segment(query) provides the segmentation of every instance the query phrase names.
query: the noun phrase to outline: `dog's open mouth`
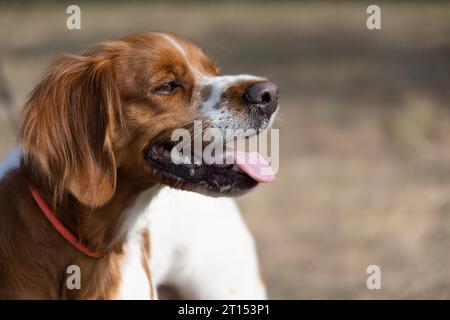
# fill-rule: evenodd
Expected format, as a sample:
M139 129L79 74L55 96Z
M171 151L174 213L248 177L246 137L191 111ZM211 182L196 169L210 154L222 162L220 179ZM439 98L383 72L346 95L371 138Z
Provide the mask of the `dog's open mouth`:
M275 176L269 164L256 152L250 153L228 151L223 153L222 157L222 161L212 162L208 162L202 161L192 153L191 157L186 158L182 161L174 161L173 153L174 145L170 143L157 143L151 145L145 149L144 156L146 160L156 173L160 173L169 178L173 178L178 182L182 182L189 185L191 188L200 187L206 187L208 191L212 191L220 194L227 193L241 193L256 186L259 182L274 182Z

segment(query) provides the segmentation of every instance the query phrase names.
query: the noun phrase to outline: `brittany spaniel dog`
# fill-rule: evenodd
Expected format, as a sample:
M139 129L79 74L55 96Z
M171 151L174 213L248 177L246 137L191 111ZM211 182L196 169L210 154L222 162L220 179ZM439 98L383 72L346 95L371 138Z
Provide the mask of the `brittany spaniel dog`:
M261 182L273 181L273 173L265 177L258 173L258 165L233 163L225 165L185 162L176 164L170 159L174 144L170 135L177 128L192 130L192 123L202 119L204 128L234 129L261 131L270 127L278 107L278 90L276 85L263 78L249 75L221 76L215 64L197 47L177 35L166 33L141 33L91 47L81 55L65 55L53 64L25 104L21 118L19 145L9 156L0 169L0 299L158 299L158 288L176 288L179 297L197 299L265 299L265 288L260 278L254 243L231 196L241 195ZM68 286L74 275L73 270L79 270L79 286Z

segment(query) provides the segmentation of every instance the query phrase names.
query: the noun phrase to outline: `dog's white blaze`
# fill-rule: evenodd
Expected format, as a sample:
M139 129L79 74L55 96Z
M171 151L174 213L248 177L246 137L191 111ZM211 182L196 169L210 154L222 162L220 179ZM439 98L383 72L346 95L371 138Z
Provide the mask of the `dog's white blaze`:
M203 74L197 69L192 66L185 50L177 40L173 37L167 34L163 33L158 33L168 42L183 56L186 63L194 74L196 75L197 79L201 79L207 77Z
M246 74L239 75L230 75L210 77L205 77L201 79L203 86L211 86L211 92L210 96L202 105L200 109L203 114L210 118L211 122L211 127L215 127L219 125L223 127L231 126L232 127L239 127L239 125L233 126L232 124L239 120L229 111L227 101L222 99L223 93L231 86L241 81L263 81L264 78ZM223 104L220 108L216 107L223 102Z
M240 75L230 75L210 77L205 77L202 79L202 86L211 86L212 90L211 94L207 101L205 101L202 107L205 111L209 111L219 103L221 99L223 93L231 86L236 83L240 81L253 80L255 81L264 80L263 78L245 74Z
M188 60L186 52L183 48L178 42L177 40L169 35L164 33L160 33L161 36L165 39L174 47L184 56L187 61L188 65L189 64L189 60Z
M248 74L233 75L215 76L209 76L202 73L197 69L193 67L187 55L186 51L179 42L175 38L170 35L163 33L158 34L168 42L184 57L185 61L190 68L192 72L196 75L197 84L200 86L212 86L212 92L210 97L201 107L206 110L210 110L219 103L223 92L229 87L234 84L240 81L247 81L245 80L254 81L263 81L266 79Z
M196 77L196 84L200 89L207 86L211 86L211 93L209 98L201 104L200 110L203 114L210 118L211 122L211 127L217 127L219 124L224 127L232 125L238 121L230 112L226 101L222 101L222 95L227 89L241 81L264 81L267 79L247 74L234 75L214 76L209 76L204 74L192 66L185 50L181 44L173 36L163 33L158 33L162 37L183 56L184 60ZM215 108L222 102L224 104L219 108ZM237 125L233 127L240 127Z
M17 168L20 166L20 162L22 158L22 147L18 146L10 152L2 163L0 163L0 180L4 179L3 178L8 172Z

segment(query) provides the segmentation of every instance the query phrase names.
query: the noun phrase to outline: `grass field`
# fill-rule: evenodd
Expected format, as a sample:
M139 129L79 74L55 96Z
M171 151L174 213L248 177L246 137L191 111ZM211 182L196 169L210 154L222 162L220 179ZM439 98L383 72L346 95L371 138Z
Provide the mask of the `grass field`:
M0 58L15 100L15 114L19 110L26 96L37 83L44 66L62 52L78 52L89 44L108 39L114 39L134 31L155 30L175 31L192 40L218 61L224 73L250 73L267 76L280 86L281 112L276 127L280 129L281 165L276 184L259 186L257 191L238 200L248 223L257 240L263 272L272 298L450 298L450 4L445 2L386 3L382 7L382 31L366 30L366 8L361 2L340 2L275 3L263 4L230 2L210 5L180 2L173 4L133 2L126 4L92 4L81 2L82 31L70 31L65 28L67 2L21 7L15 2L0 7ZM4 109L0 105L0 159L14 145L16 133ZM366 267L372 264L380 265L382 275L382 289L369 291L366 286Z

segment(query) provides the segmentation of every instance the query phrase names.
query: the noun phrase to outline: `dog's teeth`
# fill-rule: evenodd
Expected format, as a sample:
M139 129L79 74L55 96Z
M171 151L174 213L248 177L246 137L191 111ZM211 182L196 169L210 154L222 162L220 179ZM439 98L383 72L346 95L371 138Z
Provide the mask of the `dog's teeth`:
M186 156L183 157L183 163L186 164L191 164L191 162L190 157L186 155Z
M180 164L183 163L184 159L183 161L182 153L175 149L173 149L170 154L170 158L169 158L172 162L176 164Z
M231 185L225 185L227 186L222 186L220 189L221 192L227 191L227 190L231 189Z
M194 176L195 174L195 169L193 168L191 168L189 172L190 176Z
M232 171L239 172L240 170L238 166L237 165L233 165L231 169Z

